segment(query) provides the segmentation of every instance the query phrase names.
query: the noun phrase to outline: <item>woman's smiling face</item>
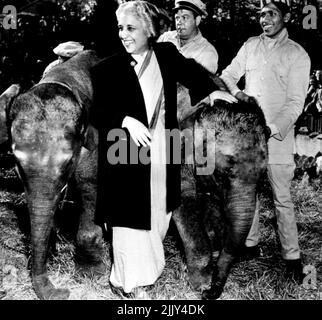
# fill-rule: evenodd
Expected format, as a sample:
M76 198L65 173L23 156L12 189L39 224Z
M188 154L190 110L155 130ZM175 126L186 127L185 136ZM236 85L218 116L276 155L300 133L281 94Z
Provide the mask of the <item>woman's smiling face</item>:
M124 12L117 17L118 21L119 36L121 40L123 45L128 53L133 54L141 54L148 50L148 37L146 32L143 27L142 23L136 17L129 13Z

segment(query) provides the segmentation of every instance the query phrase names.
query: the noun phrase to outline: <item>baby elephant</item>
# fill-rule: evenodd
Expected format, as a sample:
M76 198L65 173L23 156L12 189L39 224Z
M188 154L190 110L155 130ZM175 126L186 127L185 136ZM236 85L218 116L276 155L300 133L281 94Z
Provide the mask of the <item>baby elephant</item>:
M39 83L25 93L18 95L19 87L14 84L0 96L0 113L1 143L10 138L13 153L15 157L19 176L23 182L31 223L32 261L32 281L35 292L40 299L67 299L69 295L68 289L56 289L50 281L47 275L46 261L50 234L53 226L53 217L63 190L72 177L76 180L78 200L82 209L77 237L76 258L77 267L83 271L92 273L104 271L104 265L101 260L102 254L102 229L94 224L94 216L96 201L97 152L94 142L90 144L95 147L89 149L84 147L88 137L88 115L93 93L90 77L90 67L99 60L93 51L84 51L62 64L58 65L49 71ZM96 130L90 130L91 136L95 141Z
M203 299L217 299L221 295L232 264L239 251L243 247L252 223L255 210L256 194L257 185L267 166L267 135L264 115L259 107L254 101L250 103L241 102L230 104L218 100L213 107L207 106L202 107L193 115L181 123L182 141L182 175L181 179L182 197L182 206L174 212L173 217L184 245L190 282L195 289L203 289ZM186 139L190 132L193 142L192 153L186 152L187 144ZM213 251L221 250L217 261L213 262Z

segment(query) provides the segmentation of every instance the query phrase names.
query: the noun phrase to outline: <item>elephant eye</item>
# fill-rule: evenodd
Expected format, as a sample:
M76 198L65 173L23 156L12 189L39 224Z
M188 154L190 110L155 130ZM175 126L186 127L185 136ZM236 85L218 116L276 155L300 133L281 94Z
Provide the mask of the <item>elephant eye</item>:
M74 127L68 126L68 125L64 127L64 138L67 140L74 140L75 138L76 133Z

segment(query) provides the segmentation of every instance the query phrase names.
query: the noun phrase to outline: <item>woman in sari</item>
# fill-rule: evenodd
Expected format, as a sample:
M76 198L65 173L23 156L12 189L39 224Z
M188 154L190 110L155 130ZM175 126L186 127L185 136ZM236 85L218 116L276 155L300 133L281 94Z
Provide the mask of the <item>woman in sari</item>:
M92 125L98 129L99 135L98 192L98 223L111 225L112 229L113 261L110 279L112 287L122 289L124 293L139 292L138 288L154 284L163 271L165 264L163 241L169 226L172 211L180 205L180 163L173 163L171 147L170 140L166 138L166 132L178 129L176 97L176 83L179 82L189 88L192 101L197 102L209 96L212 103L215 99L223 99L229 102L236 100L227 93L219 90L206 70L192 59L185 59L171 43L157 43L158 31L157 17L159 12L156 7L146 1L129 1L121 4L116 12L120 38L125 50L103 60L92 71L94 90L94 106L90 117ZM123 130L124 136L118 140L119 154L126 154L119 162L110 157L115 146L113 129ZM139 157L135 157L135 149ZM140 157L143 153L148 157Z

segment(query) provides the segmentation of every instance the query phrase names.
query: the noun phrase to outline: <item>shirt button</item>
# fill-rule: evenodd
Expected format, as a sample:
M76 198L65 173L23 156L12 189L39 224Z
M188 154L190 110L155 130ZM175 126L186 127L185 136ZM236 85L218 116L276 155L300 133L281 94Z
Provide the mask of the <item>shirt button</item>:
M262 95L259 93L256 95L259 97Z
M263 81L264 79L264 77L262 77L259 79Z
M267 61L264 61L264 64L267 64Z

